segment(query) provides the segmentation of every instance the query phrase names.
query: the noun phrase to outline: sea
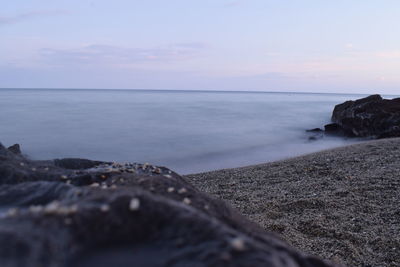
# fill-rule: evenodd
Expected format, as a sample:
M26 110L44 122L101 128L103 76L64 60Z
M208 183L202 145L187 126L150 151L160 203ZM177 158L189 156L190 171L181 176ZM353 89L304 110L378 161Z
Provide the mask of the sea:
M64 89L0 89L0 141L5 147L19 142L23 151L29 158L39 160L71 157L75 157L106 161L149 163L160 166L166 166L181 174L188 174L256 164L280 160L304 154L364 141L363 140L328 136L311 141L307 129L322 127L329 122L334 106L347 100L359 99L365 95L309 93L241 92L213 91L134 90ZM390 98L395 96L384 96Z

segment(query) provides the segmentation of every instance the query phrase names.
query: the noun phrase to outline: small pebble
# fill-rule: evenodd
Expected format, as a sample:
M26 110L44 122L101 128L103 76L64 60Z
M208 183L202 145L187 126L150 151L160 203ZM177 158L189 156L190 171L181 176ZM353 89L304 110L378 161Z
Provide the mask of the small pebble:
M61 175L61 179L65 180L69 178L65 175Z
M149 165L149 163L145 163L142 165L142 169L145 170Z
M164 175L163 176L167 178L172 178L172 176L168 174Z
M20 165L20 166L24 166L25 164L21 162Z
M180 194L183 194L187 192L187 189L186 188L182 188L178 190L179 195Z
M76 204L74 204L69 207L69 212L72 213L76 213L78 210L78 205Z
M246 249L245 243L243 239L238 237L233 239L230 242L231 247L236 251L245 251Z
M51 213L56 213L62 215L69 215L71 212L70 208L67 206L60 206L53 212L48 212Z
M11 208L7 211L6 216L9 217L13 217L17 215L18 213L18 209L16 208Z
M192 204L191 203L191 200L188 198L184 198L183 200L183 204L184 203L188 205Z
M108 212L110 210L110 206L107 204L103 204L100 206L100 210L103 212Z
M31 168L32 171L36 171L36 168Z
M43 206L38 205L36 206L31 206L29 207L29 211L32 213L39 213L43 211Z
M103 179L104 179L108 178L104 175L99 176Z
M98 183L93 183L89 186L94 187L98 187L101 185Z
M167 190L168 193L171 193L175 191L175 188L173 187L169 187Z
M48 214L56 213L59 208L59 203L56 201L54 201L48 204L44 207L44 211L47 215Z
M139 209L140 205L140 200L138 198L135 198L131 199L131 200L129 204L129 208L131 211L135 211Z

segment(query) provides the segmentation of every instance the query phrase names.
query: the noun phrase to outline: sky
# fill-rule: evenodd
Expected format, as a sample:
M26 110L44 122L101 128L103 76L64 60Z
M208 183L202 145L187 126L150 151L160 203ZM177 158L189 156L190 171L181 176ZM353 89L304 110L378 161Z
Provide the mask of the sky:
M364 93L400 94L400 0L338 0L332 1L310 0L148 0L7 0L0 3L0 88L85 88L217 90Z

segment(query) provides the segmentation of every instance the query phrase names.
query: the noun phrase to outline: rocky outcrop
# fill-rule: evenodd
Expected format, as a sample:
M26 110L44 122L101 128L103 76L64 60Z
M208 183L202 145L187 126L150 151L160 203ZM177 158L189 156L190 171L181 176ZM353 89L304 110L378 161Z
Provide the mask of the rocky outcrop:
M372 137L376 138L395 137L400 137L400 98L392 99L393 100L384 99L379 95L372 95L355 101L347 101L341 104L335 106L332 116L332 121L334 124L327 125L326 130L331 130L331 132L343 132L345 136L358 137Z
M351 137L385 138L390 137L400 137L400 98L390 99L384 99L379 95L372 95L367 97L353 101L347 101L341 104L336 105L333 111L331 119L332 123L325 125L323 130L319 128L311 129L305 131L314 134L308 138L314 140L322 138L324 134Z
M76 159L69 159L42 161L33 161L22 156L16 145L9 149L0 144L0 266L15 267L43 267L72 266L76 267L141 266L286 266L322 267L334 265L317 258L305 255L292 248L273 234L264 231L238 214L224 203L198 191L177 174L166 168L142 164L128 163L124 164Z

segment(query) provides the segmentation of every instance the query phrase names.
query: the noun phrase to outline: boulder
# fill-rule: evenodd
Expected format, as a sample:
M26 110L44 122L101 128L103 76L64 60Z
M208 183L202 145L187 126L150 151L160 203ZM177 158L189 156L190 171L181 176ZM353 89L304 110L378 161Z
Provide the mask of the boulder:
M316 132L317 133L322 132L324 131L320 128L315 128L311 129L305 131L307 132Z
M240 215L226 204L199 191L177 174L167 168L146 164L126 163L122 164L78 159L68 159L41 161L33 161L11 152L0 144L0 266L15 267L67 267L162 266L219 266L326 267L335 265L318 258L304 254L291 247L274 234L267 232Z
M346 136L357 137L372 137L376 138L393 137L400 137L400 98L396 98L391 100L387 99L383 99L380 95L372 95L355 101L347 101L341 104L335 106L332 116L332 122L337 125L337 131L342 131Z
M331 134L341 134L343 133L343 129L342 128L339 124L335 123L331 123L324 126L324 128L325 132Z
M19 144L15 144L9 147L8 148L9 151L15 154L20 155L21 153L20 146Z

